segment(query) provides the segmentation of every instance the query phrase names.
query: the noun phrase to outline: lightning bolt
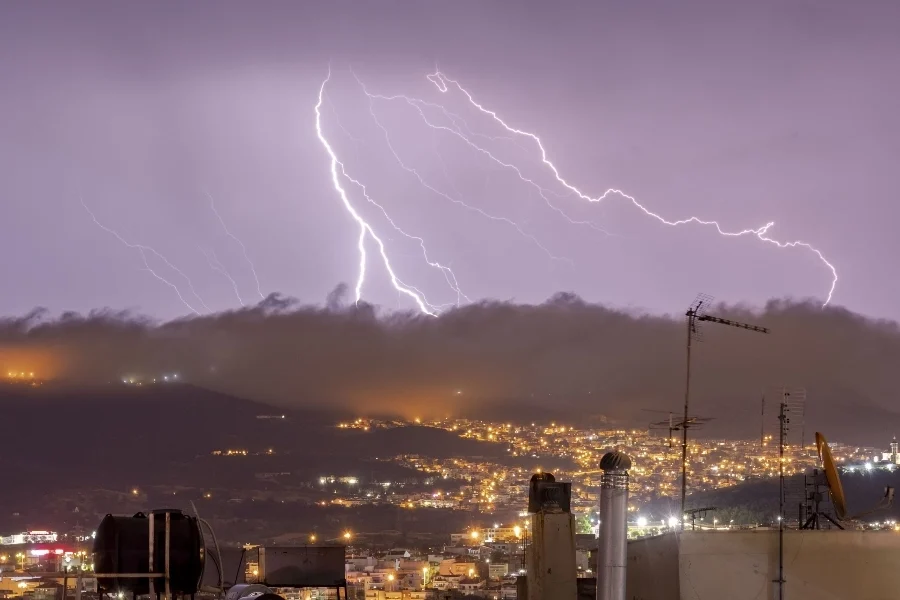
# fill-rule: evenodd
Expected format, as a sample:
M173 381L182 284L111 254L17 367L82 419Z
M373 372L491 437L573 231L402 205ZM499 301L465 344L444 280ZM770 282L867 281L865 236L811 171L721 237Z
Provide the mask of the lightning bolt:
M316 135L329 157L331 178L332 184L344 207L359 227L360 231L357 244L359 255L359 271L355 288L356 302L360 301L365 280L367 261L367 257L365 244L367 237L371 237L377 246L383 263L393 286L399 293L411 298L422 312L431 316L436 316L439 308L429 303L422 292L402 282L397 275L387 254L385 244L370 225L355 208L346 189L342 184L342 179L349 181L361 188L369 201L374 203L365 192L364 186L348 174L346 168L324 134L322 124L322 111L325 89L332 76L330 65L328 73L319 89L318 100L314 108Z
M435 194L453 203L478 214L490 220L502 222L514 228L518 233L531 241L552 259L570 262L570 260L556 256L549 250L534 236L528 233L516 222L508 218L493 215L477 207L472 206L462 200L453 197L429 184L416 169L405 164L393 145L388 130L378 118L374 109L374 101L378 96L370 93L363 82L354 72L354 76L361 87L369 102L369 112L377 127L383 132L386 143L391 153L398 164L403 170L413 175L423 187ZM446 114L454 123L461 122L469 129L462 118L446 110ZM446 176L446 168L443 161L439 156L441 165ZM482 136L494 140L501 138L493 138L489 136ZM502 139L512 139L507 136Z
M585 226L610 236L611 233L590 221L574 220L564 211L551 201L547 195L562 196L545 188L532 179L526 176L519 167L512 163L504 161L488 150L472 141L470 137L466 135L456 123L455 115L445 109L442 105L407 96L402 94L389 95L374 94L366 92L370 99L377 99L387 101L402 100L415 109L425 124L435 130L447 132L459 138L468 146L484 155L497 164L506 169L512 170L520 180L532 186L550 209L557 213L571 225ZM425 111L425 107L441 111L455 126L450 127L432 122ZM500 139L487 136L481 136L490 139Z
M324 98L328 102L335 123L349 139L353 140L356 144L361 144L365 141L356 137L343 125L336 107L330 101L329 95L325 94Z
M211 248L208 252L201 247L197 247L204 256L209 264L210 268L221 274L229 281L238 300L243 308L245 305L240 295L238 287L235 280L224 266L218 259L214 251Z
M448 285L457 295L456 305L459 306L463 300L469 302L472 300L462 292L454 272L449 268L429 258L428 252L423 238L409 233L400 227L391 217L383 206L372 198L368 192L367 188L363 183L352 177L342 168L344 177L358 188L365 199L379 210L395 231L418 244L421 250L425 261L430 267L440 270ZM359 142L338 120L337 125L352 139ZM431 307L437 311L449 305L440 305ZM414 287L407 285L410 289L421 295L420 291ZM332 105L333 114L337 117L337 112ZM376 117L376 123L381 126Z
M204 191L210 202L210 207L218 219L225 233L239 245L242 251L245 260L249 266L255 281L257 292L261 300L266 299L262 291L255 267L249 256L245 246L242 241L229 230L224 220L216 208L213 196L208 191ZM226 274L234 285L234 280Z
M138 250L147 271L154 277L174 290L179 299L190 311L199 316L201 313L190 304L183 296L178 286L173 283L161 275L150 266L147 256L148 252L160 259L167 266L183 277L187 282L192 294L198 300L200 304L207 312L211 311L194 289L191 281L186 274L172 264L162 255L154 249L148 246L130 243L115 231L104 225L100 222L86 204L82 198L80 198L81 204L96 225L103 230L112 235L122 243L129 248Z
M516 128L508 124L494 111L477 102L471 93L457 81L448 77L440 71L436 71L426 77L442 93L447 93L452 85L464 95L470 105L497 123L508 133L529 138L536 144L539 150L542 163L549 168L558 183L581 200L598 203L613 195L619 196L627 200L646 215L655 219L664 225L677 226L692 223L714 227L721 236L737 237L752 235L764 242L772 244L780 248L789 248L802 247L814 253L827 269L831 272L832 278L823 307L831 302L838 280L838 274L834 265L826 259L822 252L809 243L802 241L782 242L768 236L768 231L775 225L772 221L761 227L736 231L727 231L716 221L704 220L694 216L674 221L668 220L647 208L633 197L620 190L612 188L606 190L602 195L594 197L585 193L562 177L557 167L549 158L541 139L534 133ZM499 163L508 166L485 150L475 145L457 131L453 132ZM398 96L416 105L424 119L425 115L418 103L427 104L422 101ZM524 181L538 185L523 176L517 168L512 166Z

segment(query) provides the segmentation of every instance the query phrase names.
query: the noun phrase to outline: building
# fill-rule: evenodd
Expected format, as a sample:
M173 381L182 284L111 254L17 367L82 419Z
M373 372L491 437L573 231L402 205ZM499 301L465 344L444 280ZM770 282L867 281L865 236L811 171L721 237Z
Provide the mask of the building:
M900 464L900 445L895 436L890 444L890 452L882 453L882 462L890 463L896 465Z
M726 598L778 598L779 560L778 530L759 529L747 531L685 531L631 541L628 545L627 598L641 600L720 600ZM900 589L900 535L892 532L875 532L828 530L784 530L784 596L793 600L851 599L856 600L878 600L897 597Z
M29 544L50 543L58 541L58 536L56 532L46 531L30 531L0 537L0 545L20 545Z
M401 591L388 591L371 589L365 591L365 600L427 600L428 596L427 592L421 591L411 591L407 590Z

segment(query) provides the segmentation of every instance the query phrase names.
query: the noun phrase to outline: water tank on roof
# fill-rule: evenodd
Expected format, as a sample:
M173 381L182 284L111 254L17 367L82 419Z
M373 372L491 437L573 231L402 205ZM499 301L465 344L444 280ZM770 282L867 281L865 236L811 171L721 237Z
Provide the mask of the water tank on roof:
M199 589L205 562L205 548L198 520L176 509L153 510L154 522L154 572L164 572L165 565L166 513L170 519L170 540L169 559L170 589L173 594L195 594ZM149 573L149 517L143 513L138 513L131 517L107 515L97 529L93 550L94 571L101 574ZM99 577L98 586L100 592L130 592L140 595L149 593L149 578ZM162 577L153 579L156 591L162 592L165 588L165 581Z

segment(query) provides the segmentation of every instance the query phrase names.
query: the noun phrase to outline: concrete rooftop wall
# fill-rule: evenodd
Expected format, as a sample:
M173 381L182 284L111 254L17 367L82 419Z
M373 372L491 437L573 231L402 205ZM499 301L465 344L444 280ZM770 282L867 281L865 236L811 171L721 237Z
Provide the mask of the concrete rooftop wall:
M777 585L771 581L778 578L778 530L686 532L633 541L628 547L627 599L634 600L778 600ZM785 600L895 600L900 598L900 533L887 532L827 531L805 531L785 530L784 571Z

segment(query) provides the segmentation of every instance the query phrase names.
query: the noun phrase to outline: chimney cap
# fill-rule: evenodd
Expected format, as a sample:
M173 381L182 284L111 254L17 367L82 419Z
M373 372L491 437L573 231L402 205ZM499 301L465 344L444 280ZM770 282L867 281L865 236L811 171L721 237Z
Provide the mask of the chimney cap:
M626 471L631 468L632 463L630 458L626 454L616 451L606 453L601 459L600 468L604 471Z

